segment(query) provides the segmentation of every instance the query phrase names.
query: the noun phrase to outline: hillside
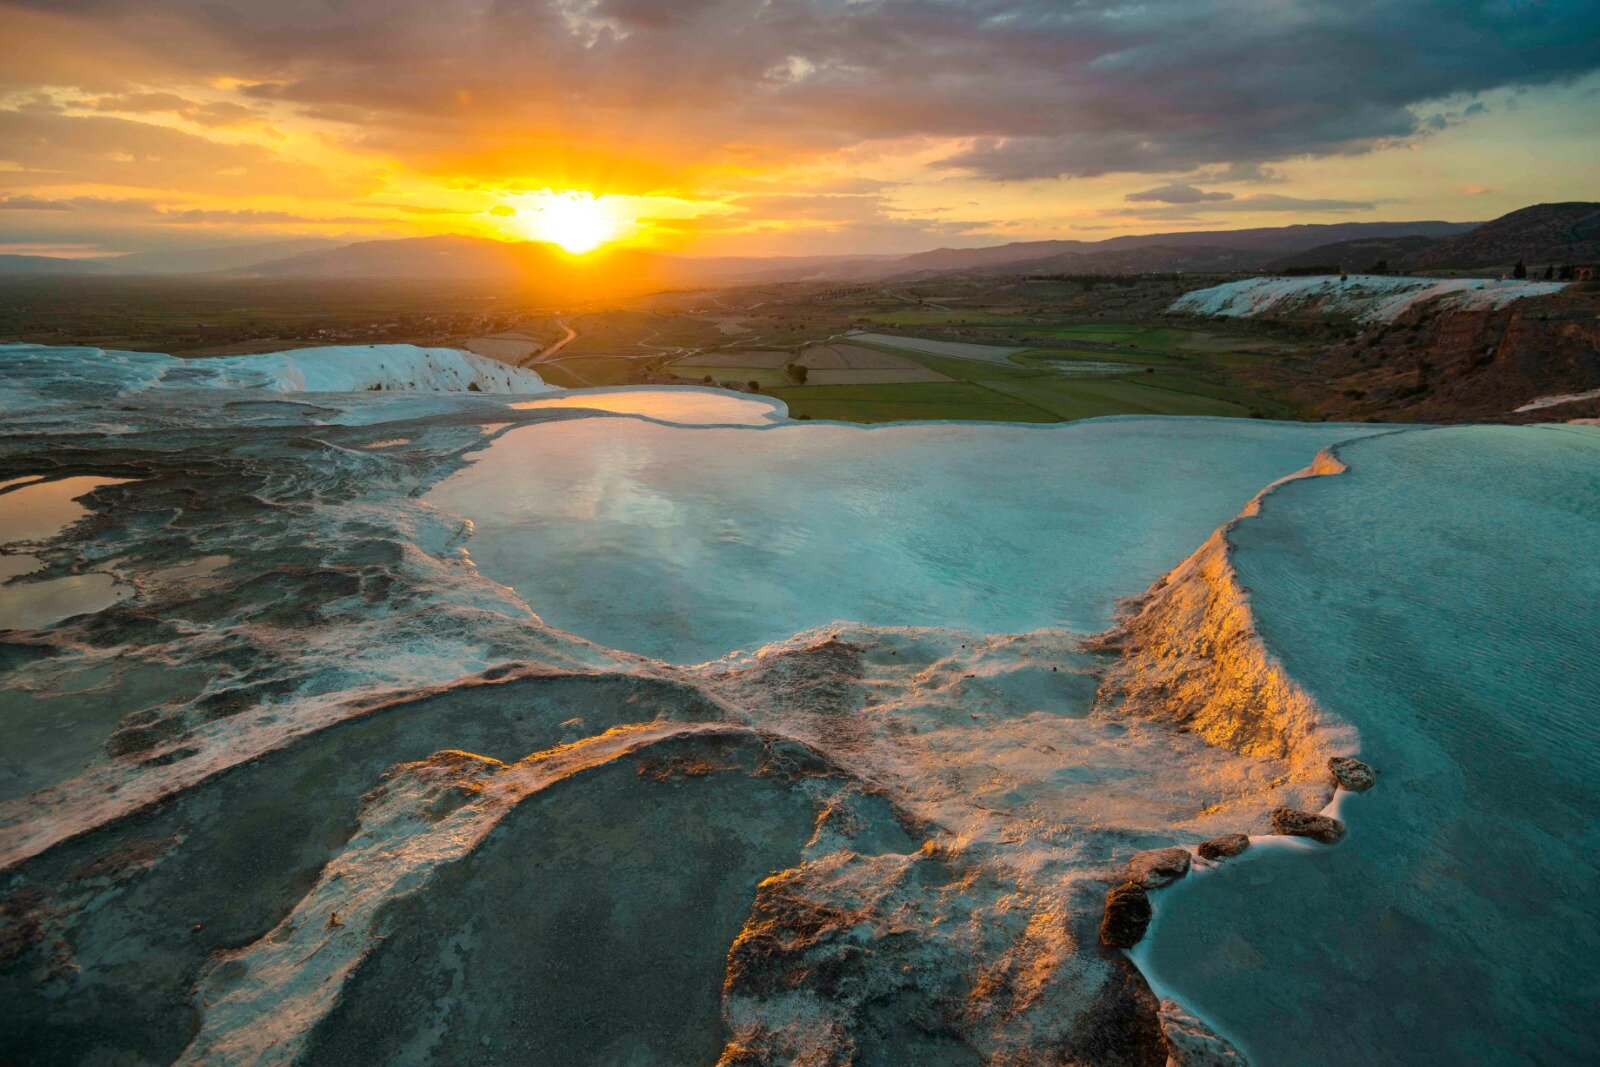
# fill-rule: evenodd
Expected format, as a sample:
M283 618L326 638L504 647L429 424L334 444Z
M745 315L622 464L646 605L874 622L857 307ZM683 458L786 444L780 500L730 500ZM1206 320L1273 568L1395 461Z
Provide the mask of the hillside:
M89 274L102 272L104 260L95 259L71 259L60 257L6 254L0 256L0 274Z
M1080 253L1069 253L1045 258L1004 264L971 273L995 275L1125 274L1183 272L1230 272L1255 270L1259 267L1261 254L1255 250L1224 247L1202 246L1178 247L1166 245L1151 245Z
M1330 267L1351 272L1371 272L1378 263L1397 264L1407 257L1418 254L1439 244L1439 238L1415 234L1392 237L1367 237L1321 245L1277 259L1266 266L1267 270L1275 271L1321 267Z
M983 271L992 274L1113 273L1164 271L1258 270L1285 256L1339 242L1419 236L1446 237L1469 231L1479 224L1435 221L1310 224L1222 231L1194 231L1121 236L1098 241L1034 241L971 249L941 249L903 257L875 268L886 277L916 272Z
M214 272L248 267L300 254L314 253L339 247L345 242L322 238L301 238L261 243L159 251L129 254L102 261L105 273L120 274L163 275Z
M1513 212L1413 254L1396 267L1412 270L1507 268L1520 259L1532 264L1591 262L1600 260L1600 202L1570 202L1536 205Z
M577 258L552 245L536 242L515 242L451 235L361 242L319 252L306 253L230 272L236 276L344 279L429 280L524 286L549 295L600 291L611 293L637 290L671 281L665 264L660 256L632 250L602 251Z

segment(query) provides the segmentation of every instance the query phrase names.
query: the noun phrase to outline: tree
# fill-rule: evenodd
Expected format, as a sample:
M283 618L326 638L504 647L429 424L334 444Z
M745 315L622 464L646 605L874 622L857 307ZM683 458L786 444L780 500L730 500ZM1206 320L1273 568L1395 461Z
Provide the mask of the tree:
M1524 261L1520 257L1512 271L1512 277L1515 279L1527 279L1527 269Z
M789 377L798 385L805 385L808 375L808 368L798 363L792 362L786 365L785 370Z
M1544 280L1549 281L1554 279L1555 275L1555 268L1553 264L1548 265L1544 274Z
M748 388L751 393L758 393L761 391L759 382L755 380L751 380L747 382Z

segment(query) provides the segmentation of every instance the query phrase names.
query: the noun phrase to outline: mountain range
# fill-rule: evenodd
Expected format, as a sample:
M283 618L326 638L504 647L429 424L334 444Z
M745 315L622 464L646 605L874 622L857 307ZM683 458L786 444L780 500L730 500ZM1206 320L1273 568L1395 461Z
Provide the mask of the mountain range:
M1485 269L1507 267L1519 257L1532 264L1600 260L1600 203L1576 202L1531 206L1486 223L1429 221L1304 224L1281 227L1128 235L1099 241L1059 240L1017 242L980 248L944 248L901 256L729 257L692 258L628 249L605 250L577 258L552 245L452 235L344 243L314 238L194 250L144 253L94 260L0 255L0 274L203 275L222 278L395 279L533 285L550 291L591 286L604 279L609 288L718 285L811 280L907 282L947 275L1007 276L1165 272L1248 272L1327 266L1360 271L1383 259L1394 270Z

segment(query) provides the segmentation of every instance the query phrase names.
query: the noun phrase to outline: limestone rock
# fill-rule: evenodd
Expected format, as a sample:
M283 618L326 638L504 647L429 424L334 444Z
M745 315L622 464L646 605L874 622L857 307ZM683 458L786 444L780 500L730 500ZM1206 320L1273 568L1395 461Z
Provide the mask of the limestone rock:
M1337 784L1348 790L1363 791L1370 789L1376 782L1376 773L1372 767L1353 757L1345 756L1336 756L1329 759L1329 768Z
M1344 837L1346 830L1342 821L1329 817L1280 806L1272 811L1272 825L1278 834L1306 837L1327 844L1336 843Z
M1241 1053L1179 1004L1171 999L1165 999L1160 1002L1158 1016L1168 1053L1167 1067L1245 1067L1247 1061Z
M1105 910L1101 926L1101 940L1103 945L1114 948L1128 948L1138 943L1144 935L1152 916L1152 910L1145 888L1133 882L1124 882L1111 889L1105 898Z
M1249 835L1242 833L1228 833L1201 843L1197 848L1198 855L1209 860L1216 860L1238 856L1250 847Z
M1189 852L1182 847L1168 847L1143 851L1131 857L1128 867L1128 880L1149 889L1164 887L1185 876L1190 869L1191 859Z

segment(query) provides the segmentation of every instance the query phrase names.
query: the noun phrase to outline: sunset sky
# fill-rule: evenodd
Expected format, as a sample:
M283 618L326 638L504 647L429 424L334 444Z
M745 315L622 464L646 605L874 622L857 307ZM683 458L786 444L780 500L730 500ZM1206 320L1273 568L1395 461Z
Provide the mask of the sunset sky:
M353 239L445 233L508 237L547 236L545 221L578 200L618 242L697 254L892 252L1027 239L1374 219L1486 219L1534 202L1596 198L1600 187L1600 7L1591 0L1502 0L1490 3L1245 0L1224 3L1039 0L140 0L0 4L0 252L83 255L317 235Z

